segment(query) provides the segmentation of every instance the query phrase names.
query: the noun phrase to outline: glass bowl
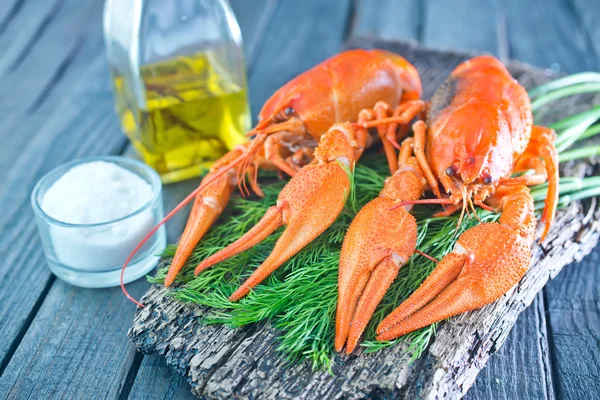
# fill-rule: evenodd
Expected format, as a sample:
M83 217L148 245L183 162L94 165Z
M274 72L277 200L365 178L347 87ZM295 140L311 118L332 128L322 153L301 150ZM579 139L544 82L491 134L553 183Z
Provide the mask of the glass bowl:
M51 271L60 279L75 286L95 288L119 286L121 269L128 255L149 231L163 219L162 189L161 181L157 173L145 164L129 158L114 156L104 156L79 159L62 165L47 173L34 187L31 197L31 201L44 253ZM113 163L135 174L150 184L153 195L150 201L128 215L106 222L90 224L71 224L54 219L43 210L41 204L45 194L55 181L75 166L95 161L103 161ZM138 252L128 265L124 274L124 282L128 283L145 275L156 266L160 258L159 253L166 247L166 233L163 225Z

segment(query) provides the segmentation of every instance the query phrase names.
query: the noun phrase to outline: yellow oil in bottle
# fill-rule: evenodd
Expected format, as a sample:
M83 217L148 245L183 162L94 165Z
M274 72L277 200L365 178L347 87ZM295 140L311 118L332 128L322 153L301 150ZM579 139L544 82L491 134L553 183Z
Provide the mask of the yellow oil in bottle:
M251 123L245 83L241 86L235 83L219 65L211 53L204 52L193 55L178 57L167 61L143 66L140 71L141 87L136 90L142 94L134 95L136 89L122 76L115 74L116 107L126 134L146 163L153 167L160 175L163 182L168 183L183 180L199 175L228 150L244 142Z

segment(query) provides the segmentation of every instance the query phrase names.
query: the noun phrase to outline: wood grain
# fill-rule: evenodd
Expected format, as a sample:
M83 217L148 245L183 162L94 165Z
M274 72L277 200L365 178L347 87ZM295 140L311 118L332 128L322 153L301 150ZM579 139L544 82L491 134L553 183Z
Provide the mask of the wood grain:
M135 356L135 350L123 338L127 330L127 320L131 318L132 310L125 306L120 288L97 290L76 288L57 280L46 297L39 311L8 366L0 378L0 393L6 394L6 399L21 399L27 397L46 399L61 397L68 399L98 399L117 398L124 387L127 375ZM140 296L147 287L145 282L139 281L129 287L133 296Z
M469 400L480 399L512 399L518 394L521 398L534 399L555 399L555 388L552 377L549 343L548 343L544 301L541 291L534 299L531 305L522 312L503 345L489 360L478 376L474 384L464 397Z
M497 17L497 0L427 0L422 43L429 47L444 49L468 50L480 52L498 53L498 39L496 26L498 22Z
M30 205L30 195L34 185L41 176L61 163L87 155L114 154L121 149L125 141L118 129L115 121L104 117L113 113L111 100L107 99L103 105L94 98L79 102L78 108L64 106L47 118L36 133L22 150L14 150L20 154L3 182L0 206L3 211L0 215L0 230L3 239L0 243L0 255L4 261L0 266L0 280L11 289L0 292L0 335L3 339L0 343L0 358L3 366L13 347L20 339L22 329L26 329L31 314L35 312L53 279L45 264Z
M600 251L595 251L582 262L568 266L560 275L560 282L550 282L545 290L548 307L548 319L550 323L553 346L551 354L552 362L556 369L555 379L558 398L573 399L596 398L600 392L600 287L598 283L600 279Z
M407 366L408 356L401 345L380 353L339 358L333 369L333 374L313 372L307 364L289 365L276 351L276 332L267 326L260 325L239 330L233 330L220 326L206 326L198 323L198 317L202 315L204 309L189 304L185 305L165 297L165 288L153 287L143 300L147 307L137 313L130 335L141 351L164 354L168 364L178 372L187 374L195 394L212 398L255 397L261 394L279 398L387 397L391 395L406 397L451 397L463 395L471 385L490 355L502 345L520 312L528 305L550 277L557 273L568 262L589 252L598 240L598 222L591 220L585 220L580 206L575 206L561 212L547 244L535 248L534 263L528 274L516 288L496 303L483 309L454 318L444 324L426 355L412 366ZM416 64L426 83L426 97L454 66L464 59L465 55L419 50L406 46L367 42L354 42L359 46L391 47ZM514 64L512 72L528 85L541 82L545 75ZM540 393L552 392L546 385L530 388Z
M511 57L537 66L546 68L551 67L555 70L571 73L588 70L597 70L599 65L598 61L590 42L569 1L561 0L528 0L526 9L522 8L524 3L520 0L505 0L507 7L508 33L511 46Z
M20 156L27 143L39 130L58 107L74 107L82 96L95 95L110 95L110 89L106 83L107 72L103 52L101 19L96 16L101 14L102 0L95 0L91 2L76 2L79 6L69 12L70 3L62 5L43 30L43 35L33 42L20 38L24 33L17 29L24 22L16 17L29 12L30 18L41 23L49 19L36 16L43 11L53 11L54 9L47 10L42 6L35 8L37 1L29 1L30 8L23 9L10 22L5 32L0 34L0 41L7 40L6 46L10 50L6 58L2 57L0 61L10 58L12 53L18 53L18 47L13 50L14 46L30 46L29 51L21 50L21 54L25 54L25 65L13 70L0 70L0 90L8 95L0 96L0 106L7 111L0 124L0 130L6 133L3 137L3 145L0 149L0 174L8 174L8 170L14 167L15 159ZM57 52L55 47L62 42L63 46ZM14 27L18 30L14 33L9 29ZM65 41L64 36L71 38ZM88 7L80 7L85 3ZM49 60L43 59L51 55Z
M410 41L419 41L423 26L425 7L426 1L414 0L357 0L354 13L351 36L363 36L382 39L386 39Z
M66 53L63 61L57 53L57 64L66 64L61 76L55 76L49 83L43 80L37 81L20 101L19 112L29 114L25 124L8 125L7 121L2 121L3 129L15 129L15 134L8 138L8 145L1 148L2 162L10 178L0 189L0 202L7 212L0 217L0 228L6 240L0 243L0 254L7 255L5 267L0 267L0 278L13 286L14 291L1 293L0 316L3 322L0 332L5 339L0 346L0 371L6 369L1 382L17 397L34 388L39 389L36 382L23 382L23 368L27 369L27 358L46 366L63 369L65 373L44 376L45 384L66 389L70 388L69 379L76 379L85 369L83 365L74 361L80 356L73 345L43 349L55 353L55 358L47 360L42 352L25 352L44 336L61 335L60 326L52 326L47 332L35 327L47 304L64 304L64 298L76 297L80 290L55 281L46 268L33 222L28 199L33 185L47 170L65 161L87 155L118 154L122 149L126 140L120 131L113 107L113 99L103 51L101 23L102 1L60 3L55 16L36 19L47 22L47 27L32 29L44 32L31 47L26 57L33 57L45 48L51 51L56 43L65 45L86 39L78 54ZM81 382L77 385L82 392L101 389L113 393L129 390L136 372L129 383L119 377L126 376L134 361L135 354L124 333L133 310L125 298L112 289L93 291L99 296L87 300L101 308L98 300L102 295L112 297L109 309L116 308L126 310L128 317L110 314L115 320L110 324L122 334L108 335L96 329L77 339L95 342L98 349L112 349L120 346L127 351L113 352L90 353L90 365L100 365L108 359L118 367L109 371L100 367L96 373L105 374L107 380ZM170 186L165 192L165 207L170 209L196 185L191 181ZM54 64L44 65L33 58L27 61L26 68L18 68L2 84L20 81L37 74L36 68L47 69ZM182 213L168 228L169 240L175 240L186 218ZM149 285L142 281L133 286L139 296ZM99 313L89 324L106 324L106 318ZM34 96L41 99L35 110L28 110ZM68 33L71 39L65 42L60 36ZM23 120L14 109L15 122ZM247 34L249 23L248 19L242 29ZM24 39L14 46L31 42ZM36 373L43 375L43 371L36 369ZM47 159L39 154L49 154ZM58 284L63 290L54 289ZM53 41L50 47L46 41Z
M86 291L74 288L55 280L46 267L32 215L29 198L33 186L41 176L61 163L87 155L119 154L125 143L114 112L112 95L102 49L101 13L103 1L83 2L74 1L48 2L29 0L13 15L0 37L9 43L7 58L1 58L9 68L2 71L1 90L14 96L2 96L2 101L10 102L8 117L0 122L4 140L0 152L0 173L6 177L0 190L0 201L3 211L0 217L0 254L5 262L0 266L0 278L5 286L11 289L0 292L0 375L0 392L11 398L21 398L33 392L48 399L61 392L67 397L82 397L89 392L97 392L100 397L116 396L126 385L127 375L137 356L123 336L132 310L125 308L125 302L119 291ZM133 290L140 294L148 285L141 281ZM97 379L86 379L90 370L103 377ZM89 350L83 357L80 352L81 347Z
M570 5L574 8L577 18L583 28L585 34L594 51L594 55L599 64L600 62L600 27L597 22L597 17L600 6L600 2L597 0L569 0ZM596 64L595 68L596 70L600 69L600 65Z
M265 30L272 20L273 14L279 5L279 0L255 0L251 1L243 0L231 0L229 2L235 15L241 30L243 39L248 75L252 75L252 70L256 62L256 58L258 54L258 49L262 46Z
M190 385L184 377L172 371L166 364L165 359L157 355L145 355L128 398L132 400L189 400L194 399Z
M187 388L176 386L163 362L154 357L136 357L127 350L123 360L107 356L108 352L122 351L124 338L117 335L104 336L104 330L89 331L87 340L81 334L65 347L48 346L56 359L50 360L40 345L34 353L27 348L60 333L59 319L53 322L52 332L41 333L37 320L39 311L47 321L49 310L60 310L65 297L75 296L78 292L63 293L45 268L29 210L28 195L34 182L49 169L76 156L119 153L125 142L119 132L110 103L112 99L104 60L101 27L102 0L2 0L0 4L0 90L0 107L5 111L0 126L0 174L4 179L0 189L0 255L5 257L0 269L0 281L6 290L0 291L0 354L0 393L11 386L11 397L23 397L40 387L32 381L37 373L50 388L59 388L66 393L83 394L70 386L97 390L93 378L98 373L108 373L113 381L99 380L100 393L120 394L124 398L131 387L131 398L183 398ZM335 15L323 11L324 6L309 4L320 0L288 5L288 0L230 0L242 27L250 70L261 70L275 79L287 80L280 75L300 73L299 63L324 58L336 51L349 23L348 16L354 15L354 33L378 37L423 39L429 24L454 24L445 30L436 29L446 42L438 45L464 49L463 40L483 43L482 39L469 37L460 32L448 35L456 29L482 29L473 35L492 28L465 20L479 12L475 3L475 10L448 10L444 2L407 0L391 1L358 0L354 10L347 0L333 6ZM599 295L589 288L590 277L595 278L592 262L583 262L573 278L570 267L552 284L557 290L545 296L548 305L554 295L559 299L548 321L548 334L544 336L544 301L535 300L537 307L533 317L530 307L523 315L504 346L488 365L469 394L470 398L512 398L523 393L541 397L546 387L550 398L554 386L561 397L593 397L598 374L597 352L591 346L598 333L595 319ZM555 62L564 70L597 69L600 39L595 20L598 0L571 0L533 1L530 9L524 10L522 1L498 1L498 13L512 9L509 21L512 56L546 67ZM86 366L78 362L76 340L97 341L97 354ZM114 298L104 324L114 324L119 330L128 324L128 315L113 311L129 305ZM196 185L190 181L165 190L167 207ZM35 368L29 358L34 358L49 369L66 365L65 378L46 375L46 369ZM179 233L185 216L181 214L167 229L171 240ZM546 347L555 333L557 345L548 357ZM255 115L264 99L257 99L251 89ZM278 83L269 83L260 96L269 95ZM563 322L577 312L586 324L583 330L580 319ZM116 361L114 370L107 370L103 362ZM21 362L31 369L31 374L22 373ZM60 312L60 319L68 323L68 313ZM584 349L584 362L579 362L579 348ZM282 21L271 27L271 19L275 16ZM265 36L278 36L277 40L261 40ZM518 386L505 377L517 377ZM256 78L251 87L263 86ZM97 320L89 322L90 326L101 326ZM542 372L555 366L554 374ZM272 70L273 59L277 61L277 71ZM327 51L318 48L323 40ZM56 394L51 390L41 390L45 394ZM72 308L84 307L78 301ZM502 56L501 45L496 52Z

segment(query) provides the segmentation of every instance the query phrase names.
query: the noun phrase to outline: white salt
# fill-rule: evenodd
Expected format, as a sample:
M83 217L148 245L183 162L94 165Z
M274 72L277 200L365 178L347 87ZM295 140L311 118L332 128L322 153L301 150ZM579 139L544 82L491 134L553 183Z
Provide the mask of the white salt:
M139 176L114 163L102 161L94 161L73 167L51 185L45 193L41 202L41 207L46 214L59 221L71 224L82 225L105 223L124 217L140 209L153 198L152 186ZM95 227L79 226L52 226L50 233L56 257L60 263L70 268L103 271L119 268L133 248L153 226L152 208L150 208L135 216L115 223Z

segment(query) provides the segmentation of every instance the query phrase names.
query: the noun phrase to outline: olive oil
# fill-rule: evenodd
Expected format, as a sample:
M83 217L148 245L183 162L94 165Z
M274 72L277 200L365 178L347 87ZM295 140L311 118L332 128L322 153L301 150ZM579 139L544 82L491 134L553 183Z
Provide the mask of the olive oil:
M141 66L138 87L129 84L128 79L115 74L116 106L124 131L146 163L153 167L161 176L163 182L169 183L197 176L228 150L244 142L251 123L245 84L241 86L233 81L216 60L212 52L203 52L171 59L167 61Z

